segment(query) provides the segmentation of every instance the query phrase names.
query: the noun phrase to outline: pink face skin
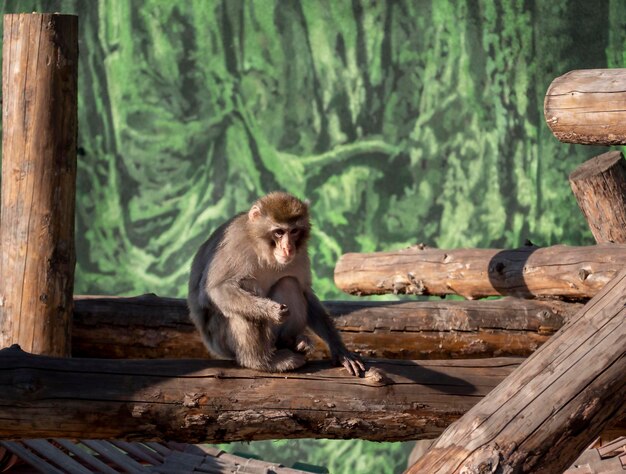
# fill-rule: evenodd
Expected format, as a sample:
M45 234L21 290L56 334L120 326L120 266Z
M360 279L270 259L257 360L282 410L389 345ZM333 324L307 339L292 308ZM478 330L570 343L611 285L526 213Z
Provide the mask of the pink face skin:
M299 246L306 237L309 226L308 221L308 217L304 216L299 220L284 223L273 221L271 217L264 215L258 205L253 205L248 214L248 219L262 231L258 235L264 238L268 237L272 245L272 254L276 263L282 266L291 263L297 255Z
M300 230L296 228L285 228L279 227L272 230L272 235L275 243L274 256L276 260L279 264L286 265L292 261L296 254L296 242L300 232Z

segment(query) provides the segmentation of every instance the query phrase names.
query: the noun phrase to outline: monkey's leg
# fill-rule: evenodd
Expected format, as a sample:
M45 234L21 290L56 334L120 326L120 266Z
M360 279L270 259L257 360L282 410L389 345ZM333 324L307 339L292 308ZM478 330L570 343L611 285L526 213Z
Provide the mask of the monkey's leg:
M319 337L325 341L329 348L332 358L336 363L344 366L350 374L358 376L365 371L365 367L359 356L348 351L341 339L340 335L326 310L319 300L312 291L308 291L305 295L307 306L308 325Z
M240 316L232 316L228 317L230 334L230 344L235 354L239 365L252 369L271 372L282 372L297 369L306 363L303 356L286 349L276 350L274 344L273 328L268 324L256 324Z
M287 306L288 310L288 315L286 319L282 324L275 326L276 348L287 348L302 353L310 352L313 346L309 338L304 334L307 326L307 303L303 292L297 279L290 277L283 277L270 289L269 298L276 302Z

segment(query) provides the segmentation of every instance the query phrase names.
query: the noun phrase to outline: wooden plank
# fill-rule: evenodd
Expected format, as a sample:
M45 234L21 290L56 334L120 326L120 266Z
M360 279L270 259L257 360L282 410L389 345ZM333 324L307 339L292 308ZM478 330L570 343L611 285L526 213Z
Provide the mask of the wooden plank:
M140 464L107 441L83 439L82 438L81 443L93 450L104 458L127 471L131 473L141 473L147 471L147 467Z
M90 471L48 441L44 439L27 439L22 441L22 443L43 457L48 459L64 470L71 474L92 474Z
M168 455L172 452L172 450L160 443L156 442L145 442L144 444L158 453L162 456L166 457Z
M136 458L147 463L156 465L157 464L161 464L164 460L163 456L141 443L137 442L133 443L121 440L112 440L109 442L116 447L130 454Z
M96 472L103 474L120 474L97 458L84 448L67 439L56 438L54 441L69 451L84 462L86 464L96 469Z
M598 448L597 449L600 456L602 458L613 456L619 451L626 451L626 437L619 437L619 438L608 443Z
M61 471L38 456L18 442L8 441L0 441L0 445L11 451L21 459L42 472L49 474L63 474L63 471Z
M165 459L164 463L160 466L155 466L153 469L158 472L175 472L184 473L193 472L202 465L205 459L205 456L199 456L178 451L172 451Z

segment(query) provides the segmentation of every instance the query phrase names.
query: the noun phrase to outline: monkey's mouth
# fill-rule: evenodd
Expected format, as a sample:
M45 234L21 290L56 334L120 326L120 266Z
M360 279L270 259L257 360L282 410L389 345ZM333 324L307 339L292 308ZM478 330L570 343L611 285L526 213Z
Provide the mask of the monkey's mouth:
M281 254L275 252L274 255L276 262L282 265L285 265L289 263L293 260L294 256L285 256Z

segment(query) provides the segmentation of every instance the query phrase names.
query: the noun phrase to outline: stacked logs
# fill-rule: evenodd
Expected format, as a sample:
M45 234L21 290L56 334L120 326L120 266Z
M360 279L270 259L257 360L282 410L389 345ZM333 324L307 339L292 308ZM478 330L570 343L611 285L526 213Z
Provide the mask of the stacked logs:
M498 387L444 432L432 445L420 449L407 473L563 472L607 425L626 416L626 403L623 396L626 385L626 272L621 264L610 281L543 346L532 355ZM626 131L623 118L626 99L626 70L573 71L555 80L545 96L545 114L548 125L559 140L571 143L592 144L626 144ZM598 244L582 251L577 262L554 259L553 266L579 265L579 281L563 275L562 281L569 291L584 286L591 275L586 254L594 254L600 248L613 248L616 261L623 259L626 240L626 168L622 154L614 151L603 154L583 164L570 175L571 188ZM538 296L545 288L535 291L531 282L538 269L528 258L518 274L523 280L522 296ZM560 291L553 296L572 297ZM503 286L492 285L499 292Z
M334 303L328 305L351 348L369 355L405 358L451 357L444 361L367 360L370 369L363 378L349 377L326 362L314 362L290 374L264 374L235 367L229 362L187 359L205 355L186 317L184 302L147 296L134 299L77 298L74 319L67 318L73 277L73 184L75 151L76 83L60 76L76 77L75 28L59 28L62 17L35 15L5 16L3 87L5 137L3 143L3 188L1 233L2 289L0 296L0 338L3 346L18 342L43 355L27 354L14 345L0 350L0 438L53 437L140 439L217 442L292 437L362 438L376 440L403 440L435 437L460 415L467 414L445 432L411 472L501 472L553 471L572 462L572 457L622 409L626 367L626 334L624 252L624 230L607 229L607 222L624 222L622 212L624 171L613 172L603 163L575 178L584 213L597 224L601 245L587 248L528 248L515 251L479 251L476 255L417 248L391 256L395 270L389 273L380 269L370 284L337 282L353 293L384 292L423 294L455 294L474 299L493 294L518 298L490 301L356 304ZM30 31L41 31L54 39L41 41L51 54L29 54ZM458 359L466 356L527 355L556 330L556 334L520 365L520 358ZM71 322L73 355L97 357L122 357L126 360L48 357L67 353ZM563 133L568 138L585 135L587 142L600 143L602 134L583 127L583 132ZM346 255L337 267L360 271L364 264ZM42 189L63 188L61 193L31 192L39 181L45 181ZM168 357L183 357L188 360L127 360L133 357ZM41 227L22 227L28 246L14 236L16 227L32 225ZM568 302L518 299L547 296L565 298ZM24 151L6 137L19 136L24 131ZM606 141L626 142L613 128ZM41 130L21 130L19 125L38 124ZM22 97L39 97L38 101L20 105ZM548 122L563 125L556 110ZM574 301L594 296L584 308ZM7 190L19 197L13 205ZM523 331L531 336L519 345Z

